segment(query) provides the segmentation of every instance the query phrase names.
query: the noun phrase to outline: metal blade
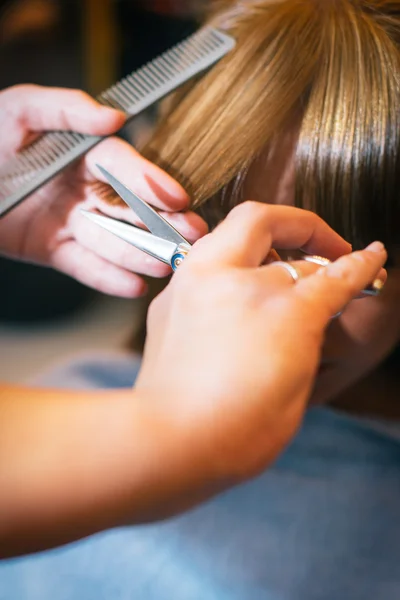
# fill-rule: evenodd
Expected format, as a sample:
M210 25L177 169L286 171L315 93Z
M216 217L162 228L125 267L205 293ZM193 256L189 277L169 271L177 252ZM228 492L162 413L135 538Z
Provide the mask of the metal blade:
M157 212L150 205L135 194L105 169L99 165L96 165L107 180L110 185L115 191L136 214L153 234L178 245L182 243L189 244L185 238Z
M106 230L140 250L161 261L171 266L171 261L177 247L176 243L159 238L148 232L135 226L124 223L111 218L107 217L81 209L81 213L89 219Z

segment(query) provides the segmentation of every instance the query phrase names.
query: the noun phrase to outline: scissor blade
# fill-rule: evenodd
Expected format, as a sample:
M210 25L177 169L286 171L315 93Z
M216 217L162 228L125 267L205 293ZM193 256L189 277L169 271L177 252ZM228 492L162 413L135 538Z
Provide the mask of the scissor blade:
M185 238L155 210L146 202L130 190L110 173L100 165L96 165L105 177L110 185L115 191L136 214L153 234L178 245L182 243L189 244Z
M94 213L89 212L81 209L81 213L86 217L104 229L115 235L138 249L163 262L171 266L171 261L177 247L176 243L162 239L140 228Z

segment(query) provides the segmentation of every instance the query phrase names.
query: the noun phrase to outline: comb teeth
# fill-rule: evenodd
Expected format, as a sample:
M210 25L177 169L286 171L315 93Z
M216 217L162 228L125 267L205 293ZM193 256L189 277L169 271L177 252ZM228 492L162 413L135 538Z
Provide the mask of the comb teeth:
M129 120L167 95L187 81L209 68L234 48L235 42L233 38L213 28L206 27L102 93L97 99L103 104L124 111ZM0 167L0 218L20 202L101 141L101 137L84 135L70 132L52 132L43 135L12 159Z
M196 34L121 81L99 96L99 101L106 105L122 110L131 117L137 114L155 102L160 99L160 88L165 96L166 95L197 74L224 56L234 45L233 39L218 31L210 28L205 28Z

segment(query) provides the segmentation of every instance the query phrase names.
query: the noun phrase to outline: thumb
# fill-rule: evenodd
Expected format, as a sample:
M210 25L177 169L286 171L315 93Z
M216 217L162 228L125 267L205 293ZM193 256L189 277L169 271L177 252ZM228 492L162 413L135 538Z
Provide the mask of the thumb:
M37 132L52 130L70 130L84 134L97 135L101 136L111 134L123 126L126 118L123 112L103 106L83 91L58 88L50 88L34 85L20 85L9 89L2 93L7 94L7 98L3 98L9 106L9 114L25 127L26 131Z

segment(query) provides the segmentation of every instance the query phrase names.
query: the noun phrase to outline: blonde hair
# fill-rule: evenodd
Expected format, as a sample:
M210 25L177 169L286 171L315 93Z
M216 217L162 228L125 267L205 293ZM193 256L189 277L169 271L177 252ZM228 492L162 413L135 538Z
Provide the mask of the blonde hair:
M144 151L145 155L175 176L189 191L194 209L203 206L205 214L213 224L234 205L243 200L243 186L248 170L260 155L277 143L282 135L295 125L299 130L295 151L296 205L316 212L357 247L377 238L382 239L390 248L398 243L400 163L400 3L388 0L222 0L213 4L209 22L233 35L237 41L237 48L207 74L187 86L172 98L170 109Z
M169 106L151 140L142 153L165 169L186 187L192 199L192 205L213 226L234 206L245 199L246 176L253 165L260 166L287 137L288 132L295 131L295 205L317 213L356 247L361 247L375 239L383 240L391 253L398 245L400 234L399 184L400 180L400 1L382 0L222 0L213 3L208 22L232 34L237 40L237 48L205 75L187 85L170 99Z

